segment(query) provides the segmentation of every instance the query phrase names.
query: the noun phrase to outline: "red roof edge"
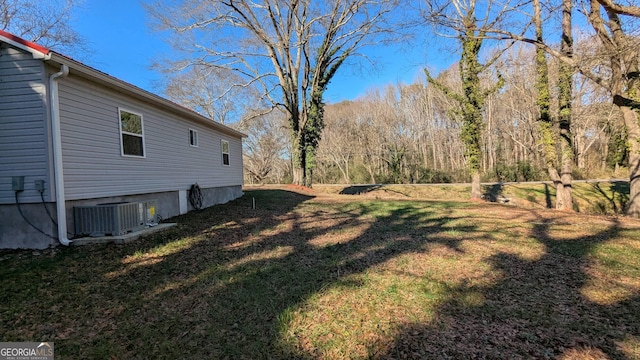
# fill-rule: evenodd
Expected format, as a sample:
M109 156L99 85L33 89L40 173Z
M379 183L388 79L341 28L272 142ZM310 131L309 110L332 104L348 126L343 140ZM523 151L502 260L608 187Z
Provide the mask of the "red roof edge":
M21 38L17 36L2 30L0 30L0 36L4 37L14 42L22 45L26 47L46 55L50 53L49 49L34 43Z

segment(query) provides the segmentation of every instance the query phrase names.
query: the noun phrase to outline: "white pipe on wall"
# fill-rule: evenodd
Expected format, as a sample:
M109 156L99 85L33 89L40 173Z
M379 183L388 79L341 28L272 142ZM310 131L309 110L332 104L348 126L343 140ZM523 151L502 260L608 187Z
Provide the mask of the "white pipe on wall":
M56 199L56 205L58 232L58 240L63 245L68 246L72 241L67 238L67 227L65 201L64 186L63 164L62 157L62 148L59 105L58 86L58 79L67 76L69 72L68 66L63 64L59 72L51 75L49 80L50 110L51 114L52 136L55 187Z

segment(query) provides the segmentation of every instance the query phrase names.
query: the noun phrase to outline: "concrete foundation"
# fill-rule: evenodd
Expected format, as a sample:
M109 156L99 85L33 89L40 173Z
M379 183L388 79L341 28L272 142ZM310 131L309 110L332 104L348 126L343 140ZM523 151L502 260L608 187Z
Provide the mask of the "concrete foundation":
M74 246L79 246L97 244L108 244L112 243L117 244L125 244L136 240L141 237L149 235L172 227L176 225L176 223L163 223L152 227L148 227L144 229L123 235L115 236L89 237L77 238L70 244Z
M204 208L219 204L223 204L240 197L243 195L242 189L241 185L236 187L226 187L212 188L202 189L203 200L202 203L203 208ZM190 203L188 209L189 211L194 210ZM177 212L174 216L179 214Z
M59 244L57 240L42 234L27 223L20 214L15 204L0 205L0 249L42 249ZM137 202L151 200L157 200L157 212L164 220L181 214L181 206L184 213L184 198L181 205L180 191L167 192L78 200L66 201L67 225L70 240L74 238L73 233L75 228L73 206L91 206L104 203L125 202ZM57 238L57 228L48 216L42 203L36 204L24 204L20 206L26 218L35 226L52 237ZM228 202L242 196L242 186L233 186L202 189L202 207L207 207ZM55 203L45 203L55 220L56 217ZM193 210L192 204L187 204L188 211Z
M0 205L0 248L9 249L18 249L22 248L33 249L44 249L50 246L58 243L57 239L57 227L49 217L42 203L36 204L29 203L20 205L24 218L20 214L17 204L4 205ZM49 203L45 203L54 219L56 218L55 204ZM30 222L43 232L50 236L44 235L27 223Z

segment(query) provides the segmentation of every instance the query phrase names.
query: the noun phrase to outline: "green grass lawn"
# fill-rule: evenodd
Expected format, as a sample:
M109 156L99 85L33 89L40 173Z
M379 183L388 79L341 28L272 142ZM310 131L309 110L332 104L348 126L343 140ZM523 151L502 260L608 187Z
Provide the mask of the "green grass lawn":
M550 210L456 201L382 199L267 189L246 191L244 197L233 202L175 218L176 227L129 244L60 248L41 252L15 251L0 253L0 341L55 341L56 359L166 359L356 358L393 359L412 358L481 358L640 359L640 222L629 219L561 213Z

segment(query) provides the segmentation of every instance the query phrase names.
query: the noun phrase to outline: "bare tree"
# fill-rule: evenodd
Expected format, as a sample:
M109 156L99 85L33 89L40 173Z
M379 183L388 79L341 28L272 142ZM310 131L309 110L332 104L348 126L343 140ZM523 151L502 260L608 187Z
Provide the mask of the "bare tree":
M353 57L367 41L389 31L383 20L394 7L396 0L338 0L322 1L300 0L268 0L260 3L247 0L224 0L203 2L194 0L187 0L175 5L160 1L148 8L162 29L170 30L173 34L173 43L177 48L190 51L187 62L196 63L233 70L244 78L244 83L236 86L259 85L262 89L262 96L271 101L273 106L280 107L288 114L294 163L293 183L310 185L315 152L323 127L324 93L334 75L347 59Z
M536 88L534 80L537 73L535 65L531 63L531 58L536 54L528 47L516 45L504 54L496 64L497 71L501 72L505 80L505 87L497 94L488 97L488 108L493 115L493 124L487 124L494 129L487 129L489 140L493 135L494 139L490 150L497 152L492 156L496 159L493 167L503 164L513 165L519 162L532 162L535 166L540 167L539 150L538 112L536 108Z
M249 116L244 120L238 123L238 130L245 132L248 136L243 142L244 147L243 160L245 173L249 183L279 182L283 177L281 169L286 158L287 146L287 136L285 128L286 120L286 115L279 111L274 111L267 114L258 116Z
M7 31L28 40L49 48L53 48L60 52L67 53L75 53L87 51L86 41L72 28L70 24L74 11L82 0L0 0L0 29Z
M235 87L233 85L241 82L240 76L230 70L199 65L189 67L183 72L170 74L170 78L164 86L164 93L168 98L218 122L224 124L229 122L238 121L253 108L260 108L260 95L254 87Z
M358 148L358 158L369 175L370 183L376 183L380 180L379 176L382 172L382 165L381 150L386 142L386 135L383 127L380 123L385 120L383 113L372 95L367 94L363 100L357 102L357 106L356 110L358 113L354 119L357 136L355 143Z
M574 96L572 112L573 117L572 124L573 144L575 155L575 166L579 169L590 172L599 168L606 160L606 152L602 152L597 148L608 143L606 131L612 126L624 127L618 108L611 103L611 98L607 91L580 74L575 74L574 79ZM591 154L591 163L587 162Z
M366 95L357 99L327 106L327 125L319 145L317 172L313 175L321 182L396 183L447 182L455 178L451 174L460 174L464 167L464 148L460 140L460 126L446 115L453 107L452 102L433 88L425 85L423 80L412 84L392 84L382 87L368 89ZM438 79L448 85L456 82L456 72L444 71Z
M351 179L350 170L355 154L359 149L353 146L357 136L355 129L355 121L351 120L358 116L355 112L356 106L353 106L351 102L347 101L336 104L327 106L326 111L326 124L323 137L318 146L318 160L322 160L330 162L338 168L342 176L342 181L346 184L351 184Z

